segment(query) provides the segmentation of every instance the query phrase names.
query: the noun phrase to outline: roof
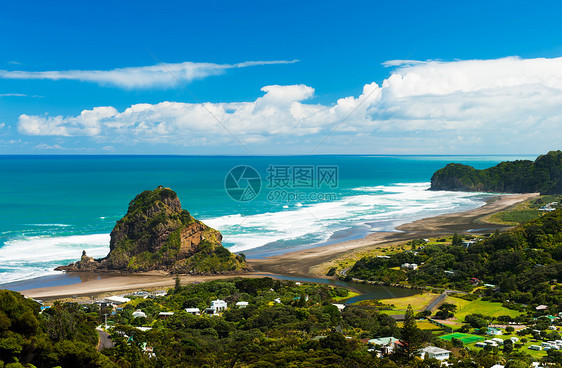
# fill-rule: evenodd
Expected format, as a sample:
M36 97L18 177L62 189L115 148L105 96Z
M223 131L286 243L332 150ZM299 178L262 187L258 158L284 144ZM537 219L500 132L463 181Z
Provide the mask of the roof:
M107 301L118 303L126 303L130 301L130 299L128 298L117 296L111 296L106 298Z
M536 307L536 310L546 310L548 307L545 305L540 305Z
M393 337L384 337L380 338L376 338L368 340L369 345L370 344L377 345L385 345L399 341L399 340Z
M419 350L421 351L419 352L434 354L434 355L438 355L447 353L451 353L451 351L437 347L433 346L429 346Z
M174 312L160 312L159 315L164 316L169 316L174 315Z
M185 308L185 311L188 313L196 313L200 312L200 309L198 308Z
M238 306L246 306L250 303L245 301L244 301L240 301L235 304Z

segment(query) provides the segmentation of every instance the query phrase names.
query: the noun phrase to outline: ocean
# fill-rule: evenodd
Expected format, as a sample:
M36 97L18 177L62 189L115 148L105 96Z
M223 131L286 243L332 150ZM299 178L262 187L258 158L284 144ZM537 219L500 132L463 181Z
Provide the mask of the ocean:
M482 205L487 195L482 193L448 192L427 192L432 173L450 162L459 162L479 168L486 168L506 160L536 158L525 156L247 156L0 156L0 285L57 273L52 268L78 260L83 249L91 256L102 257L108 253L110 233L116 222L126 213L129 202L140 192L163 185L176 191L184 208L197 218L222 232L224 245L232 251L256 258L338 241L359 238L376 231L393 231L396 226L421 218L475 208Z

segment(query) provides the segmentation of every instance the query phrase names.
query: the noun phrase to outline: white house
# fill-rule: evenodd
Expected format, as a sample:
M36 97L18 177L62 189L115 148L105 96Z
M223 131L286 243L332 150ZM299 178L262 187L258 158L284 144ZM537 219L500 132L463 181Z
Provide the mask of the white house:
M132 316L135 318L139 318L143 317L145 318L147 317L145 313L142 310L138 309L136 311L132 313Z
M159 315L161 317L169 317L174 315L174 312L160 312Z
M500 345L503 345L504 341L503 339L497 338L492 338L491 340Z
M220 314L218 313L227 309L227 303L223 300L218 299L216 300L211 301L211 305L210 307L205 309L206 314L216 315Z
M246 308L249 304L249 302L244 301L240 301L236 303L236 305L239 309Z
M107 297L106 300L112 303L119 304L123 304L129 302L131 299L123 297L117 296L109 296L111 297Z
M223 300L218 299L216 300L211 301L211 308L215 308L218 311L223 311L227 309L227 303Z
M332 305L338 308L338 311L342 312L345 308L346 306L344 304L334 303Z
M417 264L413 263L412 264L408 263L405 263L401 265L402 270L403 269L410 270L417 270L418 266Z
M549 308L545 305L540 305L536 307L536 310L545 310Z
M191 314L196 315L200 314L200 309L198 308L185 308L185 310L186 312Z
M420 354L422 359L425 359L426 354L429 358L434 358L438 360L445 360L449 359L450 355L451 352L445 349L442 349L438 347L432 346L428 346L418 351Z

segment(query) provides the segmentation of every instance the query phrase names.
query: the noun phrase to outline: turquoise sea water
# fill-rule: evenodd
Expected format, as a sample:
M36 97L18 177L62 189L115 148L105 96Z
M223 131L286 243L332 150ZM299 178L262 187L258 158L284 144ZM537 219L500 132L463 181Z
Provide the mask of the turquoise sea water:
M130 200L141 191L161 185L170 187L177 192L184 208L197 218L221 231L224 236L223 244L233 250L255 257L281 253L295 248L311 246L326 242L363 236L370 232L393 230L396 225L432 215L474 208L482 204L483 193L427 192L432 172L450 162L460 162L480 168L489 167L501 161L519 158L534 159L534 157L494 156L301 156L267 157L117 156L0 156L0 284L50 274L55 266L77 260L84 248L91 256L102 257L108 253L109 234L116 221L125 214ZM240 165L247 165L256 169L261 177L261 191L255 199L245 202L234 201L225 190L225 178L230 169ZM325 183L318 188L317 181L312 182L312 188L301 178L300 187L291 182L285 188L273 183L284 169L290 172L299 168L316 170L320 167L337 167L338 183Z

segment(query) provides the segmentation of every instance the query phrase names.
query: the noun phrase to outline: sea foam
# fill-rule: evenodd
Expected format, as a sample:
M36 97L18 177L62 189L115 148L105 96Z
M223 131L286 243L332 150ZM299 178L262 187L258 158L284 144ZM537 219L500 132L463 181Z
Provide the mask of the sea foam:
M222 232L224 236L224 243L231 251L240 252L276 243L287 245L294 245L326 242L335 232L354 227L369 225L370 231L395 231L395 227L421 218L476 208L484 204L483 199L486 195L479 193L436 191L428 191L429 183L398 183L399 184L356 188L351 191L356 193L331 202L312 203L288 210L245 216L239 214L207 219L203 221Z

